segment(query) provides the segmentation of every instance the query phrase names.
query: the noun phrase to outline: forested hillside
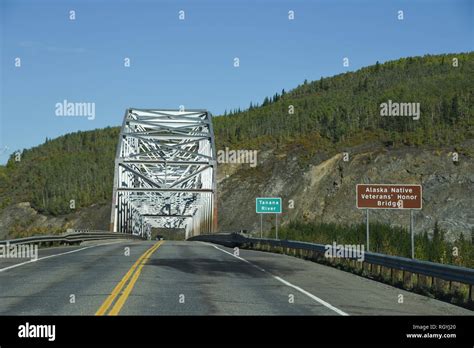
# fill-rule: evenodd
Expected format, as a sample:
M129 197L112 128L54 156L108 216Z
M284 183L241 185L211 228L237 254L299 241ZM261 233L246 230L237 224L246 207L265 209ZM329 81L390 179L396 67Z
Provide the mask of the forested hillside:
M407 58L375 65L329 78L322 78L318 81L304 83L288 93L282 92L264 100L260 107L251 106L249 110L218 119L215 126L220 145L264 144L297 140L302 135L318 134L334 142L341 142L353 137L360 138L363 132L375 133L378 138L412 144L446 144L458 142L473 137L474 93L474 52L465 54L441 55ZM380 104L389 100L400 102L420 102L421 116L418 121L407 117L380 117ZM453 58L458 58L458 67L453 67ZM291 105L295 111L291 115Z
M20 161L16 161L13 155L5 167L0 167L0 200L2 208L10 203L23 202L31 202L32 207L41 212L56 215L70 212L70 200L74 200L77 208L88 206L94 203L102 203L111 200L115 150L118 138L119 128L115 127L85 132L78 132L62 136L53 140L46 139L45 143L40 146L25 150L21 154Z
M217 146L244 147L252 149L285 145L298 145L308 156L325 147L336 148L371 140L412 145L455 145L466 139L474 137L474 52L464 54L442 55L408 58L375 65L359 70L312 82L306 82L289 92L284 91L264 100L262 105L252 105L246 110L233 112L214 119ZM63 136L22 152L20 162L12 156L6 166L0 166L0 208L16 202L28 201L38 211L54 215L70 212L69 203L73 198L77 208L88 206L94 203L108 202L111 198L114 158L119 129L115 127L86 132L79 132ZM421 116L418 121L407 117L380 117L380 104L389 100L400 102L413 102L421 104ZM453 57L458 58L458 67L453 66Z

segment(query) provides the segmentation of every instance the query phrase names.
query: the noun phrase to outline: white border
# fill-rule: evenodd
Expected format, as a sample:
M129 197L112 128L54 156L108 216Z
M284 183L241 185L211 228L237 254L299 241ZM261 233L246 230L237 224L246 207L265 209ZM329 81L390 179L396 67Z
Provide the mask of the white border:
M255 202L255 210L257 214L282 214L282 198L280 197L256 197ZM260 199L278 199L280 203L280 212L258 212L257 209L257 200Z
M421 184L356 184L356 205L357 209L368 209L375 210L379 209L398 210L422 210L423 204L423 189ZM409 186L413 186L420 187L420 208L393 208L387 207L375 208L359 207L358 192L358 186L360 186L361 185L365 185L365 186L369 185L374 186L405 186L405 187Z

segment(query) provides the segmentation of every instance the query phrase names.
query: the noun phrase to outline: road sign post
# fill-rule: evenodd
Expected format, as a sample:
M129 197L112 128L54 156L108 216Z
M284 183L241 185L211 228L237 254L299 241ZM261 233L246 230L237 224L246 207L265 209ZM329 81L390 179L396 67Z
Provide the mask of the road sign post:
M406 209L410 210L410 227L411 249L411 256L414 260L414 235L413 210L422 210L422 185L382 184L358 184L356 187L356 201L358 209L366 209L366 226L367 242L366 248L369 252L369 209Z
M276 238L278 241L278 214L275 214L276 218Z
M278 239L278 214L282 214L282 199L279 197L256 197L256 213L261 214L268 214L271 213L276 215L276 239ZM261 236L263 235L262 222L262 215L261 216Z
M415 255L414 248L414 230L413 215L413 211L411 208L410 213L410 225L411 243L411 258L413 259L415 258L414 253Z
M260 230L261 234L260 232L260 238L263 238L263 216L264 215L260 214L260 228L261 226Z
M369 250L369 240L370 242L369 235L369 209L366 209L366 248L368 252Z

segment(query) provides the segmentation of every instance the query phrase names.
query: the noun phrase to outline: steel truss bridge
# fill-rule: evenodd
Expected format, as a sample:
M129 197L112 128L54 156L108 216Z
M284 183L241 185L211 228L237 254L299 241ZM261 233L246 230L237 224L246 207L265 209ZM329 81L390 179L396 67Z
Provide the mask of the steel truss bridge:
M188 110L132 109L126 110L119 138L115 162L110 231L150 237L152 228L185 229L186 237L207 233L212 233L217 230L216 181L216 169L217 165L211 114L205 110Z

